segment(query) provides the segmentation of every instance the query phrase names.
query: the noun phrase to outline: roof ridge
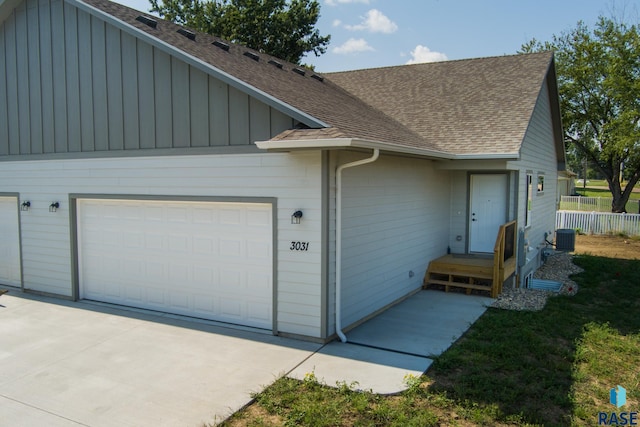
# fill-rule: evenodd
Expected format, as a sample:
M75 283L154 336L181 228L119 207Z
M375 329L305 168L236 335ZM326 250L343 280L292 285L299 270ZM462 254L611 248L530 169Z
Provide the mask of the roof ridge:
M329 72L323 72L324 76L329 76L338 74L355 73L366 71L379 71L398 68L413 67L424 67L432 65L437 65L458 63L465 62L488 61L499 59L504 59L525 56L533 56L552 55L554 51L548 50L539 52L523 53L496 55L485 57L462 58L449 60L417 63L382 66L349 70Z

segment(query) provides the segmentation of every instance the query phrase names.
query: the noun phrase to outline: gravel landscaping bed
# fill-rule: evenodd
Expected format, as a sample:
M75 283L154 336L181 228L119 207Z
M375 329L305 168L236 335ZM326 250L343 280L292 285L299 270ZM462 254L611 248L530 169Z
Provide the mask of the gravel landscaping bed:
M513 310L530 311L538 311L543 309L549 296L558 294L575 295L578 290L577 284L569 278L570 275L582 272L584 270L574 264L572 255L565 252L556 252L549 256L547 260L534 274L535 279L551 280L563 284L559 292L554 292L534 289L516 288L504 288L502 293L490 307Z

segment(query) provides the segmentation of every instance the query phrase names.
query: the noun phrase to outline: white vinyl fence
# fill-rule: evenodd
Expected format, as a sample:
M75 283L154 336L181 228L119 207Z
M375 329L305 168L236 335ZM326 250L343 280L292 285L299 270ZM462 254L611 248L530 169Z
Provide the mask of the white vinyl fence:
M556 229L573 229L583 233L592 234L616 234L620 233L631 236L635 236L640 235L640 214L592 212L574 211L561 210L556 212Z
M561 196L559 209L562 210L572 211L603 212L611 212L611 209L613 198L601 197L564 196ZM629 200L626 205L627 212L634 213L640 213L639 200Z

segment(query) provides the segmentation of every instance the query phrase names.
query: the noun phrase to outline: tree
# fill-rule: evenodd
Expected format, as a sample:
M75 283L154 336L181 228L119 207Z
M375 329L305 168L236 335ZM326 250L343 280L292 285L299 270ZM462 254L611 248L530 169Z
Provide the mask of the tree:
M633 188L640 178L640 35L636 26L600 17L592 32L582 21L570 32L553 37L553 41L543 43L533 40L522 46L521 52L552 50L556 51L557 74L566 146L575 150L605 177L613 197L612 212L623 212ZM628 180L626 186L622 188L621 177L623 173Z
M320 4L315 0L154 0L150 0L152 12L157 12L161 17L196 30L214 35L232 42L242 44L270 55L298 64L306 52L312 52L317 56L325 53L331 36L321 36L314 27L320 15Z

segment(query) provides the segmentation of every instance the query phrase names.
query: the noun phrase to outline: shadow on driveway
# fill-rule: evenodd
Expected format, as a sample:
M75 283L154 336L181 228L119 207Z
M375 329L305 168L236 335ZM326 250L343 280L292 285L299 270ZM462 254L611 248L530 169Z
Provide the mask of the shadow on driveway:
M317 344L244 330L232 329L177 317L84 302L74 302L25 294L16 290L2 296L0 315L0 411L5 425L89 426L132 426L136 425L193 426L218 422L250 402L252 392L257 392L294 368L322 346Z

